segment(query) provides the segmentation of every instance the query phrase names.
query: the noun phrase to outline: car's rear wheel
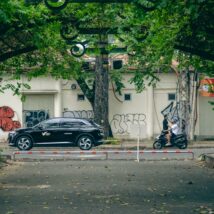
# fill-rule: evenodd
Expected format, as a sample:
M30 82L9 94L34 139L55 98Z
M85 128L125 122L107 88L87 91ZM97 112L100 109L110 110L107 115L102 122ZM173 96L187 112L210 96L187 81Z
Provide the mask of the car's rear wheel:
M78 143L77 143L80 149L83 150L90 150L92 148L93 144L93 142L92 137L91 137L87 135L84 135L82 136L78 139Z
M20 136L17 140L16 146L17 144L18 149L24 151L29 150L33 147L33 143L31 138L27 136Z

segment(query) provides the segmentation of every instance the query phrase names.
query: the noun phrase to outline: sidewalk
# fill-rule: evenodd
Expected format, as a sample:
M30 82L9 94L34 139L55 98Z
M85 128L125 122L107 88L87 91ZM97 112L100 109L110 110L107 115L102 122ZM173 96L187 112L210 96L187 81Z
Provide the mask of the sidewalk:
M97 147L97 148L102 149L124 149L128 150L131 149L136 149L138 141L136 140L121 140L114 144L104 143L104 144ZM214 141L193 141L188 144L188 149L195 148L214 148ZM153 140L141 140L139 143L140 150L141 149L152 149L153 147ZM5 150L9 149L10 148L7 144L6 142L0 142L0 149Z
M122 140L116 144L110 144L106 143L102 145L99 146L99 148L106 149L136 149L137 147L138 141L136 140L126 141L128 140ZM194 142L189 142L188 147L189 149L194 148L214 148L214 141L192 141ZM154 141L152 140L141 140L139 143L140 150L141 149L152 149Z

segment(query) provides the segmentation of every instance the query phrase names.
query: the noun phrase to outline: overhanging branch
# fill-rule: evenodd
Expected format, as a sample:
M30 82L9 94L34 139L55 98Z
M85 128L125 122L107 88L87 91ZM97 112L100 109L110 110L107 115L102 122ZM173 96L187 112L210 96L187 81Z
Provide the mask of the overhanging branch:
M94 93L93 89L90 89L85 81L85 79L81 77L75 79L77 82L82 91L89 101L93 107L94 104Z
M0 56L0 62L2 62L10 58L20 55L24 53L26 53L34 51L38 49L36 46L28 46L30 47L26 47L21 49L8 52L1 55Z
M214 54L206 51L193 48L180 45L175 45L174 48L182 51L187 52L194 55L201 56L199 57L203 58L207 60L211 60L214 61Z

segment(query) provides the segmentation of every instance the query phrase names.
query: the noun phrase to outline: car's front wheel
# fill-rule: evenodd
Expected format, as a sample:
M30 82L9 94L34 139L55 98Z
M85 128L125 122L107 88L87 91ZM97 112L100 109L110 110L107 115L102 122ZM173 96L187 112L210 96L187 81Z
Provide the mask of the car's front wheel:
M92 148L93 144L93 142L92 137L91 137L87 135L84 135L82 136L78 139L78 143L77 143L80 149L83 150L90 150Z
M20 136L17 140L16 146L17 144L18 149L24 151L29 150L33 147L33 143L31 138L27 136Z

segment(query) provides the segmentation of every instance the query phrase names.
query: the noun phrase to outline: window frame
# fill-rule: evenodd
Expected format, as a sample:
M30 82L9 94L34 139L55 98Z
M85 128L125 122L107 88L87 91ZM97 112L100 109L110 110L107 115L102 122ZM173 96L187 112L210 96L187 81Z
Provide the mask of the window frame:
M85 101L85 95L83 94L77 94L77 101ZM80 99L81 95L83 99Z
M131 101L132 99L132 94L130 93L124 93L124 101ZM126 98L126 96L129 96L129 99Z
M168 93L168 101L175 101L176 99L176 93ZM170 96L174 96L173 100L171 97L170 99Z

